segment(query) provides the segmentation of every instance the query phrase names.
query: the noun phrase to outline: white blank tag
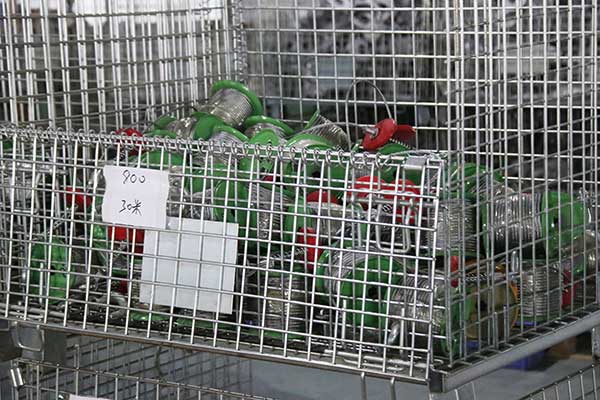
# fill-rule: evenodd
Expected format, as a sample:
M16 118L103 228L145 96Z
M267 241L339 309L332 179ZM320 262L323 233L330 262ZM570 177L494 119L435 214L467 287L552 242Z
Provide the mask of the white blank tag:
M104 166L103 171L106 184L106 191L102 204L102 216L103 222L149 228L164 229L166 225L166 205L169 192L169 172L151 169L115 166Z
M148 284L140 284L140 301L157 305L171 306L173 302L173 293L175 289L175 307L194 309L194 302L197 296L196 309L201 311L216 312L218 308L220 313L231 314L233 305L233 295L222 292L234 292L235 267L223 267L223 263L234 265L237 261L237 244L238 224L207 221L202 222L196 219L182 219L181 231L196 232L196 234L172 232L179 229L179 218L168 218L167 232L145 232L144 254L142 265L142 280L160 283L177 284L177 288ZM170 257L177 257L186 261L159 259L146 255L156 255ZM208 233L222 237L206 236L201 233ZM198 288L215 289L211 291L198 290ZM201 261L212 261L210 265ZM178 251L178 237L180 246ZM187 260L199 260L195 262ZM218 306L220 296L220 307Z

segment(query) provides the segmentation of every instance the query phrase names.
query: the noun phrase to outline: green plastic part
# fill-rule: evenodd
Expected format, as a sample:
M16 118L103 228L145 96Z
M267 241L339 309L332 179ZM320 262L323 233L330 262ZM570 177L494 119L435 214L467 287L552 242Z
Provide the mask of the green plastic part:
M385 288L371 283L388 283L390 278L390 270L394 272L400 271L400 265L390 257L370 256L365 266L365 259L357 262L352 273L347 276L348 281L342 281L339 287L340 295L347 300L345 304L347 309L357 311L348 313L348 321L357 329L361 324L372 329L380 326L379 316L362 314L363 296L366 292L365 311L379 313L379 302L385 298ZM322 295L324 302L329 299L325 282L328 278L326 265L330 262L329 251L325 251L319 259L316 271L316 288ZM396 275L391 275L392 284L399 284L400 278ZM353 281L367 281L365 283Z
M297 147L297 144L302 141L306 141L309 145L303 144L302 148L303 147L310 149L322 149L326 150L329 149L333 149L334 147L329 141L322 137L314 134L306 133L301 133L295 135L288 140L285 147Z
M297 147L300 141L305 141L305 143L301 143L302 147L311 150L329 150L335 148L328 141L318 135L308 134L297 134L287 141L286 148ZM296 182L296 174L298 166L294 163L290 162L284 166L284 182L289 184ZM304 166L305 173L308 178L316 174L320 174L321 168L321 163L312 161L308 161Z
M158 129L163 129L167 127L170 123L177 120L177 118L169 115L167 115L161 117L153 123L154 127Z
M197 122L194 128L194 132L193 137L194 140L205 140L209 139L213 132L215 127L224 123L221 119L211 114L206 113L202 112L195 112L191 115L196 118Z
M378 150L378 153L384 155L402 154L411 150L407 145L400 143L388 143ZM421 179L421 172L416 170L404 169L404 176L402 176L402 170L398 179L407 179L417 185L420 185ZM396 181L398 168L392 167L388 167L381 170L381 178L387 182L392 182Z
M170 317L161 314L157 314L154 312L152 312L152 317L150 318L150 312L132 311L130 314L130 320L137 322L143 322L148 323L151 319L151 322L161 322L168 321Z
M309 129L315 125L316 121L319 117L320 114L319 110L315 110L315 111L311 116L309 120L306 124L304 128L304 130L305 130Z
M293 129L283 122L277 119L262 115L254 115L249 117L248 117L244 123L244 128L246 129L251 127L257 124L262 123L270 124L281 128L286 136L290 136L294 133Z
M36 285L40 285L40 268L49 269L55 271L50 273L49 283L50 287L49 292L49 297L60 298L66 298L66 289L73 286L75 282L75 277L72 273L68 280L66 271L68 271L67 262L67 248L65 243L61 239L53 238L52 245L40 244L32 245L30 271L30 283ZM50 258L50 267L47 266L48 255ZM50 303L55 303L59 300L49 300ZM73 258L76 255L72 254Z
M571 246L572 242L584 236L586 226L590 219L587 208L584 202L571 197L569 194L558 192L549 192L542 196L541 210L541 215L542 237L549 240L542 243L546 246L546 252L549 257L554 258L559 258L561 247Z
M458 190L461 186L461 181L464 189L464 192L477 195L478 193L477 181L479 176L479 182L481 185L489 174L484 166L471 163L465 163L461 166L456 163L452 163L449 167L448 180L449 186L453 188L454 191ZM492 173L493 180L498 183L504 183L504 177L497 170ZM464 171L464 182L463 180L462 171Z
M7 139L2 141L2 150L5 152L12 150L13 146L13 141L9 139Z
M217 185L214 195L216 205L221 206L231 207L252 208L253 206L248 200L250 194L247 186L241 182L234 182L224 181ZM215 208L215 217L221 222L224 217L227 222L239 223L239 237L245 237L256 238L256 228L258 225L258 211L249 211L242 209L227 208L227 210L220 208ZM246 233L246 229L248 216L249 216L249 222L250 232ZM228 199L227 203L225 202L226 194ZM256 190L255 186L252 190ZM256 244L253 241L252 245Z
M261 102L257 95L246 86L239 82L228 80L222 80L213 84L211 88L211 93L214 94L222 89L233 89L237 90L246 96L250 103L253 111L252 115L263 115L263 107Z
M541 235L541 243L536 244L536 248L545 250L537 255L547 256L551 259L558 259L563 248L570 246L585 235L586 227L591 218L588 208L584 202L573 198L568 193L554 192L549 192L542 195L540 210L535 210L534 218L539 218L542 230ZM489 204L482 204L481 211L482 230L484 233L484 246L488 255L490 241L487 232L489 231L488 222L488 212ZM531 247L532 243L524 243L524 245Z
M160 149L143 153L139 156L140 166L142 168L148 168L165 170L172 166L182 166L184 163L183 157L179 154L160 151ZM138 156L136 155L129 158L129 164L132 166L137 166Z
M274 167L273 157L267 157L264 156L260 157L255 157L253 161L251 157L247 157L241 160L239 164L241 170L250 171L253 163L257 166L257 170L259 173L264 172L271 172ZM278 146L280 143L280 139L271 129L264 129L249 140L249 144L268 146ZM276 154L274 151L273 156Z
M222 123L214 126L213 130L213 134L215 132L225 132L230 134L236 137L243 142L246 143L249 141L248 137L238 130L228 125Z

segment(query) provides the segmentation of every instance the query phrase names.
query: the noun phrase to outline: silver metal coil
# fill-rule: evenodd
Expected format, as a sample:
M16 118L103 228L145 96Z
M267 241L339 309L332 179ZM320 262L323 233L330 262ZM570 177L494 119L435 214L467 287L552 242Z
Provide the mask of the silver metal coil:
M348 141L348 136L344 130L330 120L319 114L315 116L315 117L311 126L317 127L315 129L309 128L311 134L317 135L323 137L336 147L339 147L345 150L349 150Z
M477 222L475 210L473 206L473 202L467 199L459 199L454 198L440 201L437 222L437 241L436 250L443 252L449 249L451 253L457 253L464 247L464 252L473 254L477 252L477 239L476 235L477 229L476 222ZM426 243L433 243L433 231L426 232Z
M219 118L228 125L238 128L252 113L252 106L248 98L241 92L237 90L229 88L219 90L214 94L213 94L205 105L201 107L201 111L211 114Z
M258 263L259 270L258 295L262 297L259 299L257 321L259 325L263 323L264 316L264 327L295 332L304 332L306 311L304 306L300 303L306 302L305 293L306 286L304 277L289 271L291 270L290 266L291 254L285 254L279 257L261 259Z
M560 313L562 292L559 288L562 277L562 268L566 266L553 263L549 265L538 265L526 264L522 266L521 274L517 278L517 285L521 307L521 313L524 318L531 319L542 320Z
M177 139L190 140L194 138L194 129L198 121L198 119L192 116L173 121L168 124L165 128L165 130L175 133L175 136Z
M489 198L497 198L502 197L507 195L511 195L515 193L513 189L507 186L506 187L504 182L499 182L490 174L486 174L484 177L480 177L479 186L474 187L470 192L478 196L485 196Z
M388 329L391 329L387 339L387 344L397 344L404 332L406 336L416 333L415 340L426 342L428 333L430 325L428 321L431 319L432 335L445 335L446 331L442 328L446 325L447 314L444 308L430 307L430 299L433 295L433 306L439 306L444 304L446 285L443 280L435 279L431 287L431 276L414 276L410 274L404 279L403 288L394 289L391 294L388 313ZM402 328L402 318L417 319L423 322L405 321ZM434 289L432 290L418 290L416 289Z
M214 143L218 146L226 145L224 147L231 145L240 145L244 143L240 138L226 131L215 130L211 136L207 141ZM212 152L212 162L215 164L220 164L229 165L230 162L237 162L241 155L239 156L234 155L230 158L226 152L220 151ZM207 154L203 152L195 152L192 157L195 165L203 167L207 164L205 162ZM209 158L208 167L210 171L212 165Z
M257 135L260 132L264 130L270 130L274 132L276 136L280 139L280 144L285 144L286 138L286 134L284 130L280 127L274 124L266 122L259 122L247 128L243 133L250 139Z
M275 237L275 232L280 232L283 218L282 212L287 209L288 206L293 203L292 199L283 194L276 192L272 201L272 190L256 183L254 183L247 189L251 192L249 200L242 200L242 206L246 208L251 212L257 212L257 226L252 228L257 228L256 237L259 239L267 240L271 231ZM239 223L245 226L246 220Z
M515 193L496 199L494 203L492 220L493 226L493 233L494 249L496 253L506 251L520 247L520 239L524 244L539 240L542 236L542 227L540 211L542 198L542 194L538 193Z

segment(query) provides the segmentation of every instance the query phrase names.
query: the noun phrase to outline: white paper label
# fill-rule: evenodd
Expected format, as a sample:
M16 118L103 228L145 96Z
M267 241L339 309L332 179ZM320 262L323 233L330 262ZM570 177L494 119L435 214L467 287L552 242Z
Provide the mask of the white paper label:
M93 397L87 396L83 396L75 395L71 394L70 396L69 394L69 400L108 400L104 398Z
M102 216L103 222L121 225L129 225L148 228L164 229L166 225L166 205L169 192L169 172L143 168L112 166L104 166L103 171L106 184L106 192L102 204Z
M232 314L235 267L227 267L222 264L236 265L237 260L238 224L207 221L202 221L195 219L182 219L181 229L178 218L168 218L167 232L146 232L144 240L144 253L150 256L143 256L142 269L142 280L151 282L177 284L177 288L148 283L140 285L140 301L157 305L171 306L173 302L173 294L175 290L175 307L193 309L196 302L196 309L201 311L216 312L218 308L220 313ZM190 233L178 233L177 230L184 231ZM202 233L208 233L214 236L207 236ZM158 259L150 255L159 255ZM161 258L178 258L179 260Z

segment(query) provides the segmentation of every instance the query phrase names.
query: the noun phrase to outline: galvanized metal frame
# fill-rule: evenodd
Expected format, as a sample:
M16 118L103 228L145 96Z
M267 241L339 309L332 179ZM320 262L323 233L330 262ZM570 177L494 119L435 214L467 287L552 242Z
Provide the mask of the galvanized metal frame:
M459 296L444 296L446 333L427 333L427 349L435 351L422 363L409 362L424 374L400 373L398 378L422 381L434 376L432 387L446 390L512 360L517 354L521 356L597 324L598 194L598 7L593 0L561 2L552 0L448 2L443 0L356 2L316 0L271 0L197 3L187 1L128 6L122 11L114 0L103 10L74 11L64 0L53 10L44 1L38 16L28 3L5 2L0 5L0 50L6 61L0 64L0 92L9 94L0 103L4 121L84 129L83 137L92 129L111 130L134 125L142 130L165 111L180 116L209 97L209 85L220 78L243 79L261 95L268 114L301 126L316 107L356 139L362 126L373 124L390 110L393 118L416 125L417 137L411 144L419 155L437 152L445 162L447 173L440 177L439 208L430 227L455 225L458 239L434 237L439 278L427 273L432 293L437 280L447 287L457 282ZM541 226L549 233L551 213L560 214L553 238L547 233L531 239L522 227ZM570 222L582 203L590 210L585 226L589 234L582 239L579 225ZM456 340L457 353L442 354L431 341L432 336L440 342ZM312 358L293 360L284 344L282 361L319 364ZM2 161L15 168L15 154L3 153ZM486 170L471 177L465 170L468 164ZM452 193L459 193L462 202L450 212ZM25 232L12 235L12 241L31 241ZM380 374L373 369L349 366L348 370ZM314 154L299 151L292 156L301 161ZM529 334L537 340L513 347ZM63 315L61 327L77 329ZM504 210L515 203L513 221ZM426 314L432 319L437 306L430 304ZM382 101L371 85L378 86L386 99ZM382 195L380 188L370 187L371 196ZM60 66L50 55L58 48ZM457 256L458 270L453 272L452 258ZM15 188L5 177L1 186ZM582 269L575 275L575 267L583 259ZM219 149L203 147L210 153L219 154ZM318 221L325 223L320 204ZM298 174L295 189L303 188ZM234 351L245 352L237 341ZM343 183L353 184L351 173ZM39 205L30 204L30 216ZM47 116L39 106L48 104ZM498 221L488 222L501 211ZM14 259L12 248L4 250ZM100 328L109 334L106 322ZM145 339L152 340L148 327Z

